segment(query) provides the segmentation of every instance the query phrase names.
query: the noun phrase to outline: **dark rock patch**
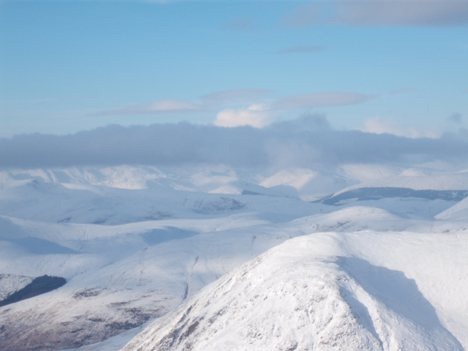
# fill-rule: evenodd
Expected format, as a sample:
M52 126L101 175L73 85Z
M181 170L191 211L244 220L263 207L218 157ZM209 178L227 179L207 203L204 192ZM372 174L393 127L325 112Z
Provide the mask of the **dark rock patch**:
M62 286L66 283L66 279L59 277L45 275L33 279L30 283L21 289L11 294L1 301L0 302L0 306L4 306L13 303L36 296L56 289Z
M367 187L363 188L354 189L337 194L333 194L318 201L328 205L341 205L343 201L354 199L352 200L360 201L379 200L385 198L415 198L431 200L460 201L468 196L468 190L417 190L409 188L389 187Z

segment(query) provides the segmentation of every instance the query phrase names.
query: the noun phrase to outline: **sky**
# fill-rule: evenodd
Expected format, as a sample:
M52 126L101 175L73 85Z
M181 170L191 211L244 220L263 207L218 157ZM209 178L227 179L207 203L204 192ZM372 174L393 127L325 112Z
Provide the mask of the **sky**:
M295 119L306 114L322 114L335 128L361 130L375 133L390 133L412 137L437 137L443 132L464 126L468 117L468 0L427 1L423 0L374 0L355 2L347 0L296 2L276 1L124 1L8 1L0 1L0 138L29 133L66 134L112 124L129 125L145 125L185 121L194 124L212 124L222 127L248 125L258 128L280 121Z

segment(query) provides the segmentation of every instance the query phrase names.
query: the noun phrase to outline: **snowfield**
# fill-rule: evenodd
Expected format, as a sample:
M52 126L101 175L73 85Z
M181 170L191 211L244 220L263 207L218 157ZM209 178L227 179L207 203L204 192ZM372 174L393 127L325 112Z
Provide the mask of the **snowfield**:
M218 350L328 350L460 350L468 348L468 299L468 219L467 208L468 172L461 170L443 171L443 167L365 167L361 165L346 165L338 169L245 170L221 165L205 165L180 168L161 168L142 166L96 167L0 171L0 301L27 286L34 278L46 275L66 278L66 284L55 290L0 307L0 350L119 350L128 344L124 350Z

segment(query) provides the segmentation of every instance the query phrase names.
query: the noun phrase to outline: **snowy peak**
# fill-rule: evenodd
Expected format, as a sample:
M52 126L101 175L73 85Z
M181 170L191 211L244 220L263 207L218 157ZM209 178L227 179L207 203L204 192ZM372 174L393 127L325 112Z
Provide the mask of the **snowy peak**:
M125 351L176 350L400 350L463 350L462 345L446 328L439 319L435 309L419 290L416 281L407 277L404 272L376 265L362 258L354 256L339 235L317 235L292 239L249 262L201 291L197 296L170 315L156 322L126 346Z

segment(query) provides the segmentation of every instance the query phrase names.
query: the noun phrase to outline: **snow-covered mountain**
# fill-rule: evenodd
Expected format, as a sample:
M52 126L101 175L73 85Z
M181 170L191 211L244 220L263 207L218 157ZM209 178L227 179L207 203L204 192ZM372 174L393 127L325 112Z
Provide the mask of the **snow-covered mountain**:
M366 292L368 299L356 298L369 309L380 306L373 319L389 314L384 323L399 341L408 339L410 334L439 349L444 345L468 347L460 328L466 328L465 302L447 292L450 305L422 285L437 285L435 266L416 264L409 259L450 265L449 258L466 248L465 238L468 225L464 195L468 187L468 172L452 169L444 172L441 168L389 166L362 169L361 165L347 165L334 170L314 169L257 170L233 168L221 165L200 165L176 168L140 166L94 167L0 171L0 302L14 294L33 289L30 284L36 278L47 275L66 279L65 286L0 307L0 350L118 350L145 325L155 320L151 328L132 345L149 345L164 333L159 323L177 323L171 318L195 301L201 301L221 286L223 281L252 265L239 266L292 238L309 234L305 242L314 242L325 250L322 259L292 247L303 241L295 239L277 248L289 248L298 254L289 259L306 264L312 259L311 271L319 272L319 266L331 272L326 286ZM427 340L428 328L400 312L406 305L401 302L385 307L394 297L372 295L384 283L378 280L360 281L345 257L354 257L373 267L399 272L416 284L419 292L435 311L437 336ZM274 292L283 281L295 280L292 268L259 276L256 270L246 273L255 281L264 281L264 286ZM467 268L462 262L443 282L444 290L463 291ZM349 326L368 323L351 309L352 302L335 294L336 302L349 309ZM276 249L264 255L265 267L274 265ZM408 327L408 335L390 323L393 317ZM324 249L330 239L341 251L336 255ZM365 327L360 327L370 342L384 338L383 334L366 334ZM393 260L391 253L401 251L405 264ZM270 313L285 313L293 319L298 317L285 308ZM382 258L370 258L372 245L381 247L375 252ZM213 306L222 306L226 300L213 298ZM346 277L352 286L341 285L341 277ZM309 284L310 295L320 294ZM415 292L412 287L396 297ZM200 307L197 313L211 315ZM425 248L418 251L418 242Z
M125 351L176 350L411 350L463 350L463 344L467 347L468 311L465 294L468 288L466 249L468 245L468 232L461 238L456 234L384 233L320 233L289 240L252 260L205 288L195 297L167 316L155 322L125 347ZM446 287L455 285L460 289L450 290Z

